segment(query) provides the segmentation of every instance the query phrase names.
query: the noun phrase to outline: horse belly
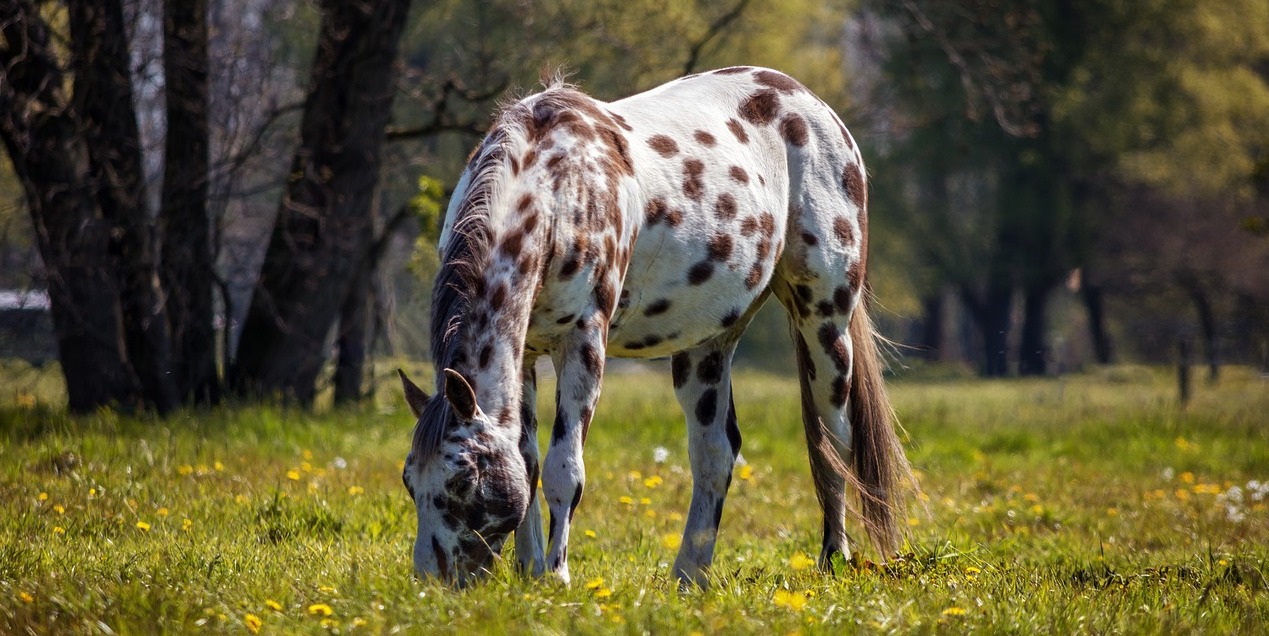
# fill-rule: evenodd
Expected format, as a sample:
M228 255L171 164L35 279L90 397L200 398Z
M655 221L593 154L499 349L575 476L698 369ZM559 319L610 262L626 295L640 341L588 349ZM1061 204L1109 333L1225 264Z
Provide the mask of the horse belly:
M646 232L637 242L623 287L621 300L611 322L608 339L608 354L617 357L649 358L666 356L691 347L736 328L741 317L762 295L768 276L754 274L756 254L734 242L727 257L710 260L701 256L710 250L697 244L699 236L685 233L673 236L652 237ZM768 252L763 274L769 274L775 256Z

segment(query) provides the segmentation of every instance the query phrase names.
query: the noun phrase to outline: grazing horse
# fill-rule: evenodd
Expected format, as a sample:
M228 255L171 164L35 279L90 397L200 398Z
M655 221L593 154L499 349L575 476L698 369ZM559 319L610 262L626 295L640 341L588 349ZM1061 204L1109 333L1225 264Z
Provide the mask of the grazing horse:
M789 316L801 383L801 405L815 488L824 516L821 568L837 553L850 556L844 520L848 509L862 521L879 552L892 553L898 543L910 471L883 387L876 338L861 298L864 292L867 230L865 173L859 150L836 114L802 84L779 72L752 67L732 67L679 79L621 101L602 103L559 81L502 109L462 174L446 214L431 308L431 355L438 371L434 398L400 375L417 422L402 478L418 510L418 532L413 554L415 571L463 584L487 570L512 530L521 569L569 580L567 556L571 522L584 490L583 448L599 396L606 357L672 358L672 382L687 422L693 491L674 571L682 583L704 585L741 437L732 397L731 362L737 341L770 293L780 300ZM545 460L538 460L534 361L549 354L557 374L556 415ZM539 479L550 518L545 537L537 493ZM847 504L847 484L858 494L858 506Z

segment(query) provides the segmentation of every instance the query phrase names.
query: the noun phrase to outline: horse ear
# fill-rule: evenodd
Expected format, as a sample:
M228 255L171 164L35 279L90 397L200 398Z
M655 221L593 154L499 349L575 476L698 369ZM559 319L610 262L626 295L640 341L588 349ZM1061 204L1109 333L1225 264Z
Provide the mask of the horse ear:
M406 375L404 371L398 368L397 372L402 382L405 398L410 408L416 419L420 418L426 404L430 398L427 394L410 380Z
M476 398L473 389L468 381L459 373L447 367L444 371L446 377L445 386L445 396L455 410L456 414L463 420L470 420L474 418L477 412Z

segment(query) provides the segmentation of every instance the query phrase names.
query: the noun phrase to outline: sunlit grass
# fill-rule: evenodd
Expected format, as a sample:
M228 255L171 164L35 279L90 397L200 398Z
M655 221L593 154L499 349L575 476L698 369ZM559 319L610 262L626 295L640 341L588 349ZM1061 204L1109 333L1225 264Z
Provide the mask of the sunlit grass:
M736 379L736 402L745 444L724 517L710 591L679 594L670 570L691 489L683 427L666 372L611 375L587 447L588 482L569 549L573 586L519 578L510 547L487 583L459 593L409 576L415 516L399 478L411 423L388 380L373 407L315 415L274 406L183 413L162 421L104 412L72 420L59 412L44 380L26 382L0 399L0 632L313 632L317 633L595 631L670 633L915 632L1263 632L1269 628L1269 383L1247 370L1227 369L1219 386L1200 387L1188 408L1178 407L1169 375L1149 369L1115 368L1062 379L891 384L925 495L908 522L913 537L900 558L878 567L875 554L826 575L814 567L821 523L809 476L794 379L750 372ZM552 382L543 378L541 419L549 423Z

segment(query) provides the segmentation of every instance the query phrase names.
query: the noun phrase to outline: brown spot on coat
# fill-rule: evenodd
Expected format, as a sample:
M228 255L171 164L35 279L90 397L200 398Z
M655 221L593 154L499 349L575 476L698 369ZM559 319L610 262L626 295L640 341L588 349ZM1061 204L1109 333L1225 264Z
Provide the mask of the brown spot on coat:
M676 389L681 388L685 385L689 377L691 367L691 363L689 354L685 352L680 352L673 355L671 361L671 365L673 384Z
M850 382L846 375L840 375L835 377L832 383L830 400L833 406L839 409L845 406L849 392Z
M833 230L836 237L841 244L846 245L853 244L854 234L853 228L848 218L842 216L838 216L834 219L833 226Z
M687 279L690 285L699 285L707 281L712 275L714 268L713 262L706 260L693 265L689 270Z
M742 235L747 237L753 235L759 227L759 222L756 216L746 216L741 222L740 230Z
M633 129L628 123L625 118L618 114L609 112L609 114L613 120L617 123L617 125L629 132L633 132Z
M734 118L728 120L727 125L728 128L741 144L746 144L749 142L749 138L742 124Z
M847 279L851 288L857 290L861 289L863 276L862 269L862 265L861 261L856 261L847 269Z
M595 287L594 294L596 308L605 316L611 316L615 306L615 290L611 284L604 282Z
M796 114L791 114L782 119L780 126L780 131L785 140L794 146L800 147L805 145L808 140L808 130L804 119L800 116Z
M851 289L843 286L839 286L834 289L833 296L833 300L838 312L845 314L850 310L851 306L852 294ZM855 262L850 269L857 267L857 262ZM850 274L848 269L848 279Z
M583 345L580 353L580 357L586 371L591 377L597 377L601 374L603 365L603 360L596 347L592 343L588 342Z
M749 97L740 105L739 112L742 118L755 125L766 125L770 123L778 116L780 107L779 97L775 91L767 89L755 93Z
M824 322L817 332L819 342L839 373L844 374L848 373L850 369L850 355L847 349L846 342L841 336L841 332L833 322Z
M729 176L738 183L745 184L749 183L749 177L746 171L742 168L738 166L731 166L729 169Z
M785 74L770 70L762 70L755 73L754 77L756 82L760 84L787 94L792 94L801 91L806 90L804 86L797 81Z
M722 220L729 220L735 217L737 213L737 204L734 196L729 193L723 193L719 195L715 208L718 218Z
M761 282L763 273L763 267L761 263L755 263L751 268L746 278L745 282L747 289L753 289Z
M673 139L666 135L659 134L651 137L647 140L648 145L655 151L664 157L670 157L674 155L678 152L678 145Z
M697 367L697 376L701 383L712 385L717 384L721 381L724 367L724 358L722 353L718 351L713 351L702 358Z
M659 299L652 302L645 308L644 313L647 316L652 316L661 314L667 311L671 305L671 301L667 299Z
M818 238L813 234L809 232L803 232L801 236L805 244L812 247L818 245Z
M711 260L720 262L724 262L730 257L733 247L733 240L731 234L718 233L710 241L708 245L708 255Z
M504 304L506 300L508 290L506 285L504 283L500 283L494 290L490 298L490 306L492 310L496 312L500 310Z
M866 194L865 183L859 166L854 163L848 163L843 169L842 182L849 200L854 204L862 208L866 202Z
M712 424L717 411L717 390L712 387L705 390L701 395L697 403L694 413L699 424L703 426L708 426Z
M703 130L696 130L694 133L694 139L703 146L710 147L714 146L716 143L716 138L708 132Z
M713 71L713 74L722 75L728 75L744 73L753 69L753 67L747 66L731 66Z
M702 178L704 168L704 164L700 160L692 158L684 160L684 177L683 190L686 196L694 200L698 200L702 197L704 189L704 184Z
M741 310L738 308L733 308L726 314L722 318L720 322L721 326L727 329L737 322L741 314Z

